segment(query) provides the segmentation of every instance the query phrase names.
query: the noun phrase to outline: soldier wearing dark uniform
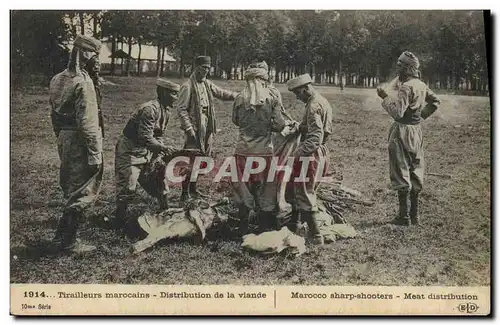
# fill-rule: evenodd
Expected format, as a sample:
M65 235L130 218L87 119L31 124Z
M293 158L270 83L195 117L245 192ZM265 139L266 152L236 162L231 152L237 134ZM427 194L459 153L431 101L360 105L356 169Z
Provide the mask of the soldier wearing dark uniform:
M389 132L389 167L391 184L393 189L398 191L399 205L399 213L392 223L408 226L412 223L419 224L418 205L418 197L423 185L424 175L424 162L423 135L420 123L434 113L438 108L440 101L437 97L420 78L418 58L411 52L405 51L398 59L399 84L397 96L389 96L384 88L378 86L377 93L383 99L382 106L391 116L394 120Z
M149 179L145 173L151 163L160 155L171 155L175 149L163 144L162 137L166 129L171 113L172 105L176 99L180 88L178 84L162 79L157 79L157 98L141 105L134 113L126 125L116 145L115 158L116 200L115 225L124 226L127 234L134 236L137 225L137 220L127 220L127 209L130 202L134 197L138 183L152 196L158 199L160 208L167 209L168 205L167 195L168 187L166 175L160 180Z

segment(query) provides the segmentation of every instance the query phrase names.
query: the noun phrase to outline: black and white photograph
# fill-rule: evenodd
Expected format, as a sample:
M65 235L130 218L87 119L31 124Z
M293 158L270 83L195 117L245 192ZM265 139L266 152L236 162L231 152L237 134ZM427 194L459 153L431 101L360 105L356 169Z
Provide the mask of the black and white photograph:
M317 298L303 287L421 287L431 291L405 291L394 304L418 303L429 306L446 301L452 308L443 311L465 316L489 306L491 275L492 34L490 10L190 10L10 10L10 285L94 285L251 286L296 287L288 297L300 304L300 298ZM39 299L31 311L42 313L55 308L42 295L74 304L87 302L82 291L60 288L51 292L26 289L22 289L23 298ZM389 297L383 293L348 295L331 289L327 301L362 304ZM162 298L203 304L203 294L173 288L162 290ZM488 295L460 294L459 288L482 287ZM31 312L29 302L10 306L21 314ZM129 303L144 296L130 288ZM274 290L274 308L281 303ZM119 293L107 298L126 298Z

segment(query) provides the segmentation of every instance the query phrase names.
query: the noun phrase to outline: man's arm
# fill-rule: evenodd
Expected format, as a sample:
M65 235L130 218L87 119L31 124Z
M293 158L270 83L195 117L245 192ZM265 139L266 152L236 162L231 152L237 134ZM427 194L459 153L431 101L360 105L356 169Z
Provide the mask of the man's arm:
M314 104L313 103L314 107L310 107L307 113L307 126L308 130L305 135L305 139L300 144L296 152L296 156L308 156L314 153L320 147L324 132L323 128L323 124L320 112L320 108L318 104Z
M154 129L156 122L156 118L155 113L152 107L144 107L140 116L140 118L137 132L138 140L138 144L145 146L149 150L156 153L161 151L165 148L163 144L157 140L154 136Z
M409 86L403 84L400 88L396 97L395 98L387 95L383 100L382 105L385 110L396 120L401 119L404 115L405 112L409 105L409 95L411 90Z
M439 108L440 102L439 98L436 95L431 89L427 87L426 92L426 97L425 99L427 103L427 105L423 108L421 112L421 116L424 120L428 118L430 116Z
M237 126L239 126L239 109L242 103L241 96L240 96L236 98L233 104L232 119L233 124L234 124Z
M176 108L181 124L181 128L186 132L193 129L192 123L189 114L190 94L191 90L189 85L186 83L181 86L179 93L178 99L175 104Z
M270 88L270 93L273 98L273 102L271 122L271 132L281 132L287 124L285 117L289 119L289 116L286 114L285 109L282 103L281 96L280 92L275 88ZM291 123L290 119L288 122Z
M234 100L238 94L237 92L230 91L219 87L209 80L207 83L214 97L223 100Z
M76 87L76 97L75 102L76 112L75 116L77 125L84 137L87 146L88 154L88 165L97 165L102 164L102 135L99 129L99 122L97 101L95 91L91 80L85 80Z

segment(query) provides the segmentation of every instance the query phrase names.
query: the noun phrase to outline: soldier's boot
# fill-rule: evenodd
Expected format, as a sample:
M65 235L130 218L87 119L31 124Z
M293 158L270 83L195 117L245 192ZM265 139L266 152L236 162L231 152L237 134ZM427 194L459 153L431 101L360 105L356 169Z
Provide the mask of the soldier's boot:
M161 210L167 210L169 207L168 199L167 194L160 194L160 196L158 198L158 202Z
M410 193L410 204L411 202L410 211L410 219L412 224L415 225L419 225L420 223L419 210L418 205L419 207L419 192L417 191L413 191L413 189Z
M127 217L128 202L118 201L116 203L116 209L113 216L110 221L111 225L114 229L118 229L121 230L125 228Z
M278 230L278 224L276 216L276 213L273 211L263 211L261 210L259 214L258 223L258 232L261 233L276 230Z
M300 221L300 214L298 210L296 209L292 209L291 218L291 219L287 226L290 231L298 235L301 231L301 227L302 225Z
M239 219L239 223L238 234L241 237L249 233L249 223L250 209L242 203L239 207L238 215Z
M83 253L92 251L96 249L96 246L85 244L77 239L77 232L80 221L82 218L82 212L74 210L65 211L65 212L61 218L56 231L56 235L52 243L51 248L51 252L61 251L65 251L77 253Z
M324 245L324 239L323 235L321 235L318 225L316 221L316 216L317 212L313 211L302 211L301 214L302 215L304 220L307 224L309 231L309 235L311 240L311 244L320 246Z
M185 180L182 183L182 191L180 199L181 202L185 202L189 200L191 198L189 190L190 188L190 184L189 175L187 175Z
M408 191L404 191L402 190L398 192L399 208L399 212L397 216L392 222L393 224L397 225L406 226L410 226L411 224L408 208L409 204L409 195Z

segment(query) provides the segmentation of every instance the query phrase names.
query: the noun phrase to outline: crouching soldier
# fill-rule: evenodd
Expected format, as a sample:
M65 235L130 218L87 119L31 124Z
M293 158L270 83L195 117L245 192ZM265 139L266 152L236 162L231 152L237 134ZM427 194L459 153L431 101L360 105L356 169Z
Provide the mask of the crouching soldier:
M399 212L393 223L399 225L408 226L412 223L419 224L418 203L418 197L423 185L424 175L424 162L423 135L420 123L431 115L438 109L440 101L437 97L420 78L419 65L419 60L413 53L406 51L399 56L397 64L400 86L396 96L389 96L384 88L379 87L376 92L383 99L382 106L394 120L389 132L389 167L391 184L393 189L398 191L399 205Z
M116 144L115 159L116 199L115 226L125 227L125 232L132 238L137 228L137 220L127 220L127 213L128 205L135 195L138 182L148 194L157 198L161 209L168 209L167 195L168 187L166 175L161 179L150 179L146 172L150 170L151 163L163 155L171 155L175 150L174 148L164 145L161 138L165 132L171 112L172 105L177 98L180 88L178 84L162 79L157 79L157 98L141 105L130 118Z
M311 84L312 80L308 73L297 77L287 82L288 89L294 93L299 100L305 103L305 113L302 121L299 127L301 134L301 141L295 153L295 161L293 169L293 174L288 187L292 192L287 194L287 200L291 203L293 211L291 225L297 225L301 219L307 223L312 239L313 244L323 245L324 241L316 222L316 215L318 211L316 192L321 177L326 175L327 171L328 150L325 144L328 137L332 132L332 108L327 100L316 91ZM306 174L303 182L299 179L302 173L302 164L307 163ZM323 174L317 175L320 169L323 168Z

